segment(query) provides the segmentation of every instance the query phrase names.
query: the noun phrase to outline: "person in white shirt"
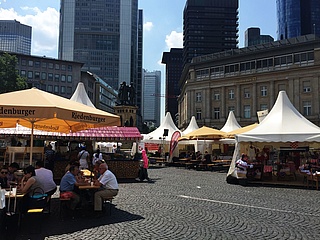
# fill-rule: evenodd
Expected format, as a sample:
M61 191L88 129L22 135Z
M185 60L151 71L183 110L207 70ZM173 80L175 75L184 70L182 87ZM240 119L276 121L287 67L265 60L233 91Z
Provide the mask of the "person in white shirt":
M104 159L103 158L102 153L101 153L99 148L95 151L97 152L93 154L92 166L93 165L94 166L97 161L100 160L100 161Z
M53 174L51 170L44 168L44 165L43 161L38 161L37 160L36 165L35 173L38 180L42 184L44 192L49 196L53 195L56 191L57 190L57 186L53 178Z
M87 150L86 152L86 147L82 147L82 150L78 153L78 157L80 165L80 169L82 170L83 169L87 169L89 168L88 163L89 160L90 162L90 155Z
M118 183L116 178L114 174L109 170L108 171L108 167L106 163L102 163L99 167L100 176L94 183L95 186L100 186L100 190L95 193L94 198L94 210L97 211L101 212L102 210L102 202L104 198L110 198L116 196L118 193Z

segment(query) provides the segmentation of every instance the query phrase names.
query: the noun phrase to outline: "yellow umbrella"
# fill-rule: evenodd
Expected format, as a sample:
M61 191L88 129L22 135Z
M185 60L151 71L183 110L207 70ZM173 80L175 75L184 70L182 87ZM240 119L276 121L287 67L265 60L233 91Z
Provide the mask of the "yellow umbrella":
M180 139L178 140L183 140L200 139L219 139L224 137L225 133L225 132L215 129L204 126L191 132L185 135Z
M16 123L32 129L31 133L30 150L30 165L32 162L33 130L35 129L53 132L61 132L65 133L74 132L86 129L104 126L120 126L120 116L115 115L59 96L33 88L30 89L0 94L0 128L16 127Z
M233 137L233 139L236 134L240 134L251 130L258 126L258 123L255 123L238 129L232 131L225 134L226 137L229 138Z

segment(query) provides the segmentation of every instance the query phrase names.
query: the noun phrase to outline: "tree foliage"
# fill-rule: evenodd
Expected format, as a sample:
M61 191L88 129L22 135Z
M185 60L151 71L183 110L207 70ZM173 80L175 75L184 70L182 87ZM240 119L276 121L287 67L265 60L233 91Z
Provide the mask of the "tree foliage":
M26 89L28 85L27 84L26 79L22 77L18 74L18 70L16 68L17 61L17 57L13 55L7 54L9 53L4 53L4 54L0 56L0 93L3 93Z

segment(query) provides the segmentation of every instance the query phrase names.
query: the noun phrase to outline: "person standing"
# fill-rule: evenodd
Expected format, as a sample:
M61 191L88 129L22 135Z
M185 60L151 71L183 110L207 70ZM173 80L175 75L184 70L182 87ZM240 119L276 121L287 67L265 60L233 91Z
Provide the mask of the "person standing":
M82 170L83 169L87 169L89 168L88 164L89 158L90 160L90 155L88 151L87 151L85 146L83 146L81 151L78 153L78 157L80 165L80 169Z
M93 165L94 166L97 161L100 160L100 161L104 159L103 158L102 153L101 153L99 148L95 151L97 152L93 154L92 166Z
M93 181L95 186L100 186L100 190L94 193L94 210L100 213L102 210L102 203L103 199L108 198L115 197L118 193L118 183L116 178L114 174L109 170L108 171L108 167L106 163L102 163L99 167L100 176L97 180Z
M139 177L140 181L144 181L142 180L147 179L148 182L151 182L150 178L148 176L148 171L147 171L149 164L149 160L146 152L144 148L142 151L142 156L143 164L141 168L140 167Z

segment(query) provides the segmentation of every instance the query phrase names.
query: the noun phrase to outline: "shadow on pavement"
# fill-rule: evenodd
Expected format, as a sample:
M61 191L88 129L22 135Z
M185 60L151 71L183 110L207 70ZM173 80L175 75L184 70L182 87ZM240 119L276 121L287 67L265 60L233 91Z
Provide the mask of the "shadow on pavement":
M41 232L36 233L27 225L31 225L27 222L22 219L22 223L21 230L16 238L20 240L25 239L36 240L45 239L46 236L52 236L56 235L69 234L74 232L88 229L105 225L123 222L139 220L143 219L143 217L138 215L132 214L112 206L111 215L109 215L108 211L104 212L105 214L101 217L97 218L97 217L93 215L93 210L89 209L79 210L74 219L70 218L66 218L62 221L59 215L59 199L52 199L51 208L51 214L44 214L42 221L42 228ZM32 224L32 228L36 228L40 226L33 225Z

